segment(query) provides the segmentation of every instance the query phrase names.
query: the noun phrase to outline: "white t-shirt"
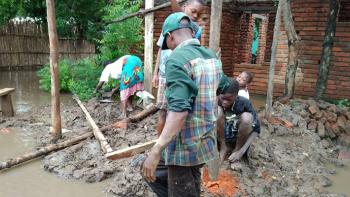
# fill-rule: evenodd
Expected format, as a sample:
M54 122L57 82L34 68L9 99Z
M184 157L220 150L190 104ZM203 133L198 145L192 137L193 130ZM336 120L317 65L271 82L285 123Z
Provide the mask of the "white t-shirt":
M241 96L249 100L250 96L249 98L249 94L248 89L240 89L238 93L238 96Z
M165 76L165 64L172 51L171 49L164 49L166 50L161 50L159 66L159 75L163 76L164 78ZM163 42L164 38L165 37L161 34L159 39L157 43L157 47L158 45L161 49Z
M100 80L101 81L106 82L108 81L110 77L114 79L119 79L121 76L123 66L124 62L124 59L130 56L131 55L127 55L123 56L114 62L110 64L107 65L104 69L101 75Z

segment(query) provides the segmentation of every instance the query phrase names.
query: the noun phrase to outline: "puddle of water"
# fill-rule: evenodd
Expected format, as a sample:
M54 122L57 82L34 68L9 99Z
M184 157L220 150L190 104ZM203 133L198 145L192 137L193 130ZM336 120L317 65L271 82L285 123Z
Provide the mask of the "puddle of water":
M43 91L39 89L39 79L35 71L20 71L16 72L0 71L0 88L15 88L15 92L12 93L12 99L16 113L20 113L27 112L31 110L32 106L40 106L50 104L51 100L51 94ZM61 94L61 101L64 103L73 102L70 95L66 94Z
M68 180L58 177L53 174L44 171L40 158L36 160L32 161L20 166L3 171L0 171L0 196L23 197L34 197L32 196L40 197L55 196L60 197L83 196L89 197L102 196L113 196L110 194L104 193L103 190L107 182L96 183L90 184L73 180ZM15 157L23 154L26 152L33 150L35 144L35 140L31 134L33 131L28 131L16 128L10 128L10 133L0 133L0 161L5 161L9 158Z
M332 185L326 189L329 190L327 191L334 192L344 194L347 196L350 196L349 178L350 176L350 160L349 160L344 163L345 165L342 167L336 167L333 165L329 168L334 169L336 169L336 174L334 175L329 176L330 180L332 181Z
M7 171L0 172L0 180L1 184L0 189L0 196L7 197L34 197L45 197L49 196L56 197L87 196L85 197L108 196L113 196L103 192L105 182L90 184L84 183L77 181L61 179L47 172L42 169L40 160L37 160Z
M250 98L250 100L255 110L257 110L262 107L264 107L266 103L266 96L264 95L252 95L251 93Z
M56 197L63 197L80 196L89 197L104 196L108 197L113 195L102 192L104 188L108 183L107 182L95 183L90 184L79 181L60 178L53 174L45 171L42 166L41 159L38 159L12 169L0 171L0 197L45 197L49 196ZM22 113L30 111L34 106L36 107L50 104L50 94L39 90L38 85L38 78L34 71L21 71L19 72L0 72L0 88L11 87L16 88L12 96L16 113ZM35 141L33 131L22 128L18 128L10 127L10 132L6 133L0 132L0 162L23 154L34 149ZM61 101L63 103L73 102L70 95L63 95Z

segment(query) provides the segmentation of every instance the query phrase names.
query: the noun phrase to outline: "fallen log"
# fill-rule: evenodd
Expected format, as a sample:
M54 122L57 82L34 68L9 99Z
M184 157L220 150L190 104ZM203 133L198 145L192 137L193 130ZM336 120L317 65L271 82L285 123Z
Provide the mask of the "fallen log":
M86 132L81 135L65 141L57 143L58 144L51 144L41 148L33 152L27 153L23 155L13 159L9 159L8 161L0 163L0 170L7 169L5 168L10 168L21 163L28 161L41 156L46 155L54 151L57 151L73 145L78 143L83 140L84 140L93 136L93 132ZM112 125L111 125L100 128L102 132L106 131L112 127Z
M165 3L155 7L143 10L140 10L136 12L124 15L116 19L111 21L105 22L105 24L109 24L118 23L123 21L129 18L137 16L145 15L149 13L151 13L164 8L171 6L171 2L166 2L168 3ZM184 2L186 0L179 0L178 3Z
M140 153L144 152L149 149L152 148L157 141L157 139L144 143L132 146L122 149L108 153L105 155L107 159L114 160L130 157Z
M150 108L145 109L139 113L133 116L129 117L129 121L133 123L139 122L140 121L149 116L154 114L155 113L159 110L156 106L153 105L149 107Z
M146 109L145 109L141 112L135 115L128 118L126 118L117 122L113 124L113 127L116 128L126 129L128 128L128 124L129 122L134 123L138 122L151 115L155 113L159 110L156 106L153 105Z
M22 163L50 153L54 151L57 151L73 145L93 136L93 132L86 130L87 132L81 135L65 141L55 144L51 144L41 148L33 152L24 154L24 155L18 157L13 159L9 159L8 161L2 162L0 164L0 170L13 167L14 166ZM149 115L150 115L158 111L159 110L152 107L148 109L141 112L139 113L143 115L138 114L134 116L136 118L131 118L132 122L136 122L141 120ZM100 129L101 132L104 132L110 129L114 126L112 123L111 125L105 126Z
M96 139L98 139L99 142L102 150L103 150L104 153L112 152L113 151L111 147L108 143L107 140L92 118L90 114L84 106L78 97L73 97L76 101L82 110L85 114L87 120L90 124L93 130L93 133Z

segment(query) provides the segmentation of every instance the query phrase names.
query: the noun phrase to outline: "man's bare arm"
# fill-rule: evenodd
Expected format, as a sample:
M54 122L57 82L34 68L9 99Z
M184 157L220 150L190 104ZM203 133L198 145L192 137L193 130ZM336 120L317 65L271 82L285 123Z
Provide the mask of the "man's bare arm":
M157 152L155 153L160 153L172 140L176 135L183 127L188 113L187 111L183 112L174 112L170 111L167 116L166 121L166 123L160 136L157 142L151 150Z

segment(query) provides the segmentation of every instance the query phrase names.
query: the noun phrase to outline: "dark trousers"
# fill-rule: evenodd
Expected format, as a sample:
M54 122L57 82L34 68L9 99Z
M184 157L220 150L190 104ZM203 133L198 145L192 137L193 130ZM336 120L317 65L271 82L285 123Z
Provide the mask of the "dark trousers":
M156 181L152 183L147 182L148 184L157 195L159 197L200 197L201 173L200 168L204 165L190 166L173 166L175 165L165 166L164 161L160 161L159 165L157 166L156 173Z

